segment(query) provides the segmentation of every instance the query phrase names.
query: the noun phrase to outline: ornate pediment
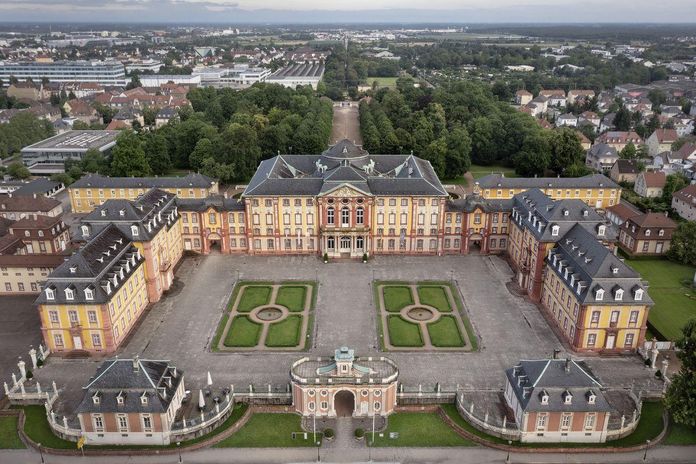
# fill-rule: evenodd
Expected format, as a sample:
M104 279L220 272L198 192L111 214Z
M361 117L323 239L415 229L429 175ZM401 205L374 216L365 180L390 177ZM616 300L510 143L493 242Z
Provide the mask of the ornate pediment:
M369 194L352 187L347 184L342 184L335 189L325 192L320 196L345 197L369 196Z

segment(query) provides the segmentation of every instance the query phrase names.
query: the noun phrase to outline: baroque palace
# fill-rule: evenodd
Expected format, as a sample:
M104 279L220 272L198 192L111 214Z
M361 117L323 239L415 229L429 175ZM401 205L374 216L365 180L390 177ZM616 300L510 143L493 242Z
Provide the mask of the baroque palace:
M647 316L652 303L638 274L615 256L616 230L598 211L620 202L621 187L603 175L568 178L509 179L496 174L481 178L467 198L452 198L438 178L429 162L412 155L373 155L345 139L319 155L279 155L262 162L239 199L218 194L217 182L197 174L179 178L107 178L93 175L70 190L73 207L85 208L85 197L90 213L82 218L81 233L87 245L50 275L39 302L47 345L54 351L86 350L92 352L113 352L134 323L142 309L123 310L126 296L114 290L138 285L141 274L148 302L156 302L172 283L174 269L184 250L206 254L214 249L225 254L283 255L300 254L344 258L383 255L503 254L510 260L518 287L546 309L547 317L564 340L577 351L632 352L644 340ZM75 260L80 273L89 268L91 285L99 289L100 307L89 309L97 303L86 299L82 289L66 302L66 289ZM127 260L109 252L117 238L131 244L144 265L142 274L123 269ZM93 330L111 332L100 336L98 346L90 335ZM104 234L118 232L118 237L98 240ZM111 282L111 293L103 290Z

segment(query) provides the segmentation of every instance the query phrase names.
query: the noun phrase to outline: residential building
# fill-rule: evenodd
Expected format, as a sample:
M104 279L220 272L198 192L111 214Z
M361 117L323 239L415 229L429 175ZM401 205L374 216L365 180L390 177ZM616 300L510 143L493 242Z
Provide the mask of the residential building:
M586 155L586 165L591 168L599 172L604 173L610 169L619 158L617 150L613 147L603 143L595 143L588 151Z
M670 247L672 234L677 229L677 224L664 213L657 213L649 212L629 217L622 224L619 231L619 245L621 249L631 256L655 255L660 256L668 252Z
M661 196L666 182L666 176L664 172L660 171L646 171L638 174L634 186L634 191L639 195L645 197L652 198Z
M573 104L578 102L582 102L592 99L597 94L592 90L575 89L573 90L569 90L567 94L567 104Z
M10 225L9 230L10 234L22 240L27 255L36 254L56 254L64 252L67 248L70 241L69 230L68 226L63 221L62 216L55 216L33 215L19 219Z
M64 189L65 188L64 183L52 181L44 177L31 180L8 180L0 181L0 194L6 194L11 193L16 196L19 195L29 195L33 196L35 194L43 195L47 197L52 197Z
M95 130L71 130L25 147L21 151L23 164L32 172L38 174L44 174L58 172L64 172L64 164L66 160L81 160L89 149L95 149L108 156L116 142L119 132L115 131Z
M397 404L397 380L399 372L395 363L387 357L356 357L353 349L343 347L336 349L333 357L306 357L294 362L289 373L292 387L292 404L295 411L305 417L332 418L344 416L351 417L362 417L387 416L394 412Z
M621 203L613 206L606 209L606 218L619 230L621 225L629 219L629 218L643 214L642 211L628 201L622 201Z
M94 375L83 389L85 395L76 410L82 435L87 445L169 445L172 425L185 397L184 373L165 360L142 360L137 357L133 359L110 359L101 364Z
M174 279L174 271L183 253L180 222L174 194L158 189L151 189L133 201L112 199L107 201L82 218L80 224L81 239L86 241L97 235L106 228L117 227L139 251L144 259L148 302L157 302L165 291L171 287Z
M474 187L474 192L479 194L486 199L510 199L519 193L535 188L540 189L554 200L565 199L580 199L594 208L606 208L620 202L622 188L612 180L601 174L596 174L573 178L551 177L519 178L507 177L502 174L492 174L478 179Z
M117 199L134 200L152 188L160 189L175 195L179 198L205 198L218 192L218 183L209 177L194 173L190 173L182 177L110 177L97 174L91 174L84 176L69 187L69 194L73 213L89 213L97 206L110 199Z
M672 208L683 218L690 221L696 221L696 184L692 184L674 193L672 199Z
M556 126L559 127L564 126L573 127L577 127L578 123L578 117L571 113L566 113L559 116L556 120Z
M0 195L0 217L12 220L17 220L38 215L57 217L63 215L63 210L61 202L55 199L46 197L35 193L31 195L17 195L11 193L4 195Z
M637 147L643 142L640 136L634 131L609 131L600 135L595 141L595 143L603 143L613 147L619 152L621 151L630 143Z
M552 107L566 107L566 94L564 90L560 89L548 89L546 90L542 89L539 93L539 95L548 99L548 105Z
M617 182L635 183L640 170L637 160L619 159L617 159L611 167L610 174L611 179Z
M522 106L526 105L531 102L533 98L533 94L526 90L522 89L516 92L515 103Z
M177 109L172 107L164 107L158 111L155 121L155 127L159 128L165 125L171 121L179 119L179 115Z
M471 194L462 199L449 200L445 207L445 217L443 247L443 253L450 254L472 253L493 254L501 254L506 252L508 244L509 228L509 218L513 203L513 199L493 200L487 200L479 195Z
M598 240L612 247L616 239L615 232L595 210L578 199L553 200L539 189L532 189L516 195L513 199L508 249L508 257L512 268L515 273L515 282L534 300L539 301L543 282L544 260L550 250L558 242L564 239L565 234L577 225L587 229Z
M66 261L56 268L49 276L36 302L38 306L44 343L53 353L64 354L75 352L104 355L115 352L136 324L148 304L144 258L140 251L115 224L106 227Z
M662 152L671 150L671 145L679 138L675 129L657 129L647 138L646 143L649 155L654 156Z
M40 292L48 276L53 270L64 262L65 257L61 255L48 255L0 254L0 295L35 294Z
M541 297L541 303L551 321L555 324L556 330L575 351L589 351L601 353L632 353L643 345L647 328L648 313L653 303L647 293L647 286L641 280L639 274L617 257L597 239L596 234L579 224L572 227L547 254L545 275Z
M66 61L44 62L18 62L0 61L0 81L9 82L11 75L21 81L31 79L35 82L41 82L43 78L47 78L51 82L91 82L111 86L124 86L126 82L125 69L122 63L115 61Z
M569 442L602 443L606 441L610 417L614 409L604 395L604 388L584 363L568 359L547 359L543 360L523 360L505 371L506 377L504 392L505 401L513 413L523 443L556 443Z
M47 100L51 95L44 89L42 84L37 85L30 81L20 82L10 84L6 92L8 97L12 97L21 101L34 101Z

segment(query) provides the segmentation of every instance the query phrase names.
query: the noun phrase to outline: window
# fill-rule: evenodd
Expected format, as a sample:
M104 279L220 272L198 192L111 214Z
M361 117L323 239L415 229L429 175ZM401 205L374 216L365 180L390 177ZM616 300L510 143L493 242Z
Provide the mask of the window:
M146 431L151 431L152 427L152 420L150 416L148 415L143 415L142 417L143 423L143 427L145 430Z
M92 345L95 347L101 347L101 338L99 334L92 334L91 338L92 340Z
M552 236L558 236L559 234L560 227L558 225L554 225L553 227L552 225Z
M94 293L92 289L90 288L85 288L84 292L85 296L85 299L90 301L94 299Z
M646 229L645 234L646 237L649 237L651 235L651 231L650 229Z
M356 239L356 248L361 250L362 249L364 248L364 239L362 236L358 236Z
M128 430L128 420L126 415L120 414L118 416L118 423L119 431L122 432L127 432ZM121 398L123 397L118 397Z
M361 225L364 224L364 210L362 207L358 207L356 211L356 223Z
M600 311L593 311L591 315L591 322L592 324L596 324L599 322L600 316Z
M625 335L625 339L624 346L628 348L632 347L634 342L634 335L633 333L629 333Z
M69 320L71 324L75 324L79 323L78 315L77 311L72 310L68 311L69 319Z
M59 312L51 310L53 311L49 311L49 318L51 323L54 324L58 324L59 322L59 318L58 313Z
M63 347L64 345L63 337L62 334L55 334L53 335L54 341L54 343L56 347Z
M585 429L593 429L595 425L595 417L596 419L595 413L587 413L585 419L585 423L584 425Z
M596 343L597 334L588 334L587 345L589 347L594 347Z
M90 311L92 310L88 311L88 319L90 324L96 324L97 322L97 315L96 311Z
M639 311L632 311L630 312L629 323L634 324L636 324L638 320Z
M602 289L597 289L595 293L595 299L599 301L603 300L604 292L604 290Z
M341 222L342 226L349 226L350 224L350 211L348 207L343 207L341 210Z
M622 300L623 298L623 293L624 293L623 289L617 289L615 293L615 300L618 301Z
M566 428L566 429L570 427L571 420L572 416L571 414L564 414L562 415L561 424L561 428Z
M334 209L333 207L329 207L327 210L327 223L332 225L335 223L335 219L334 215L335 215Z
M104 429L104 425L102 416L100 415L95 414L94 416L93 414L93 421L94 427L96 432L102 432Z
M546 428L547 420L547 415L545 414L539 414L537 417L537 429L544 429Z
M331 236L327 238L327 248L331 250L335 249L335 238L332 236Z

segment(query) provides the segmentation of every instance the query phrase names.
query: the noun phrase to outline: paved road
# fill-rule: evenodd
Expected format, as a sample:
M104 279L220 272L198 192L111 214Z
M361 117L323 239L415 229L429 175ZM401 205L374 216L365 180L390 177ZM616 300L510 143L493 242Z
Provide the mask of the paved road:
M513 275L505 261L496 256L394 257L377 257L368 263L348 262L324 264L313 257L262 257L213 255L187 258L176 273L183 285L179 292L166 297L151 308L140 326L119 355L171 360L186 373L188 389L204 384L208 370L212 372L214 382L221 385L233 384L238 388L269 383L285 387L289 365L304 353L273 352L213 353L208 348L237 278L255 280L307 279L319 282L313 342L309 350L312 355L329 355L339 345L353 346L359 355L376 354L379 350L376 313L370 284L374 280L397 280L454 279L460 290L468 313L480 340L480 351L473 353L447 353L401 352L387 354L400 365L400 381L413 390L421 383L425 391L439 381L443 388L502 388L503 370L519 360L548 357L561 345L536 307L523 299L511 294L504 285ZM591 358L588 363L607 386L637 386L659 388L655 379L637 357ZM53 380L66 389L65 401L68 406L79 400L80 388L95 371L99 361L51 359L37 374L42 383Z
M31 345L36 348L41 341L40 322L38 312L34 306L35 294L26 296L0 296L0 384L4 381L11 385L11 372L19 373L17 365L20 355L29 368L31 363L28 353ZM4 397L4 391L0 388L0 397Z
M459 464L469 463L478 464L502 464L506 462L507 453L501 451L480 447L473 448L419 448L337 449L320 449L320 461L327 463L350 463ZM694 463L695 447L660 447L648 451L647 460L643 461L643 452L606 454L602 453L595 454L547 453L538 454L512 453L509 462L520 464L568 464L611 463L634 464L645 462L656 463ZM317 449L217 449L213 448L182 454L182 463L209 464L260 463L278 464L317 462ZM43 455L46 464L96 463L101 464L175 464L180 462L178 455L151 456L80 457ZM0 464L39 463L40 458L37 452L26 450L19 451L5 451L0 454Z
M352 102L353 106L346 107L340 106L334 106L333 116L332 131L330 140L332 144L344 139L349 139L359 146L363 143L360 131L359 114L356 102Z

